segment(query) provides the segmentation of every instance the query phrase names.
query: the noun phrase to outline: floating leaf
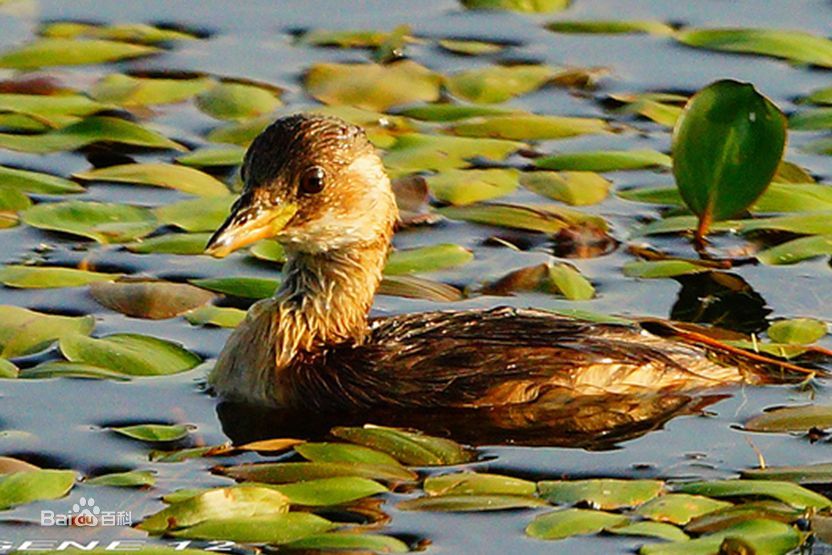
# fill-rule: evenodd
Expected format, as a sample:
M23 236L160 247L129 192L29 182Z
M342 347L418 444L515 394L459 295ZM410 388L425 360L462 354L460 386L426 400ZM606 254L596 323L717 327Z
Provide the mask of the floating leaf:
M355 427L337 427L331 430L333 436L388 453L404 464L420 466L441 465L448 465L468 462L474 459L474 453L452 440L425 435L419 432L379 426L367 425L361 428Z
M819 463L814 464L795 466L780 466L750 469L745 469L741 471L741 477L745 479L756 479L795 482L802 484L810 484L827 483L832 481L832 463Z
M272 487L286 496L292 504L308 506L323 506L340 505L381 493L385 493L389 490L378 482L365 478L350 476L343 476L314 480L309 480Z
M554 78L558 73L556 69L545 65L530 65L497 66L468 70L448 77L445 82L447 89L454 95L472 102L489 104L505 102L510 99L536 90Z
M72 38L85 37L109 39L133 43L154 43L185 39L190 40L198 38L194 35L171 29L165 29L150 25L136 23L109 25L104 26L67 21L65 22L55 22L42 26L39 31L40 36L55 38Z
M685 96L665 93L642 93L640 94L614 94L609 97L616 101L626 103L623 107L615 111L625 114L637 114L666 127L673 127L678 119L682 112L682 107L677 104L684 104L689 99Z
M390 455L384 452L359 445L355 445L340 443L305 443L295 447L296 452L308 460L314 462L335 462L376 464L397 466L401 464Z
M825 130L832 129L832 108L817 108L796 112L790 115L788 119L788 123L789 129L797 131Z
M258 482L273 484L283 484L297 481L339 477L360 477L374 480L398 482L410 482L416 480L417 474L399 465L385 465L362 463L287 462L285 463L269 463L247 464L237 466L223 467L219 469L222 473L238 480Z
M644 149L640 150L616 151L589 151L562 153L534 159L535 166L546 169L601 172L643 169L657 167L671 167L672 163L670 156L654 150Z
M449 128L456 135L472 137L483 137L516 140L542 140L567 138L587 134L595 134L602 133L608 130L607 124L603 119L526 114L487 116L468 119L455 124Z
M321 29L315 29L304 32L298 39L298 43L317 46L335 46L343 48L373 48L381 46L389 36L389 33L371 30L349 30L337 31Z
M423 497L402 501L397 505L397 509L405 511L469 512L496 511L539 507L548 505L545 501L531 496L488 494L467 494L463 495L444 495Z
M34 353L44 349L56 341L66 336L88 334L94 329L95 321L92 316L73 317L44 314L19 307L10 305L0 305L0 311L4 315L0 322L0 356L7 358L13 358Z
M231 195L223 197L202 198L200 199L183 201L158 207L154 212L159 221L165 224L175 226L189 232L212 232L220 226L229 214L231 205L236 199Z
M779 109L750 85L724 79L710 85L691 98L673 133L673 172L680 192L687 205L700 219L697 237L703 237L712 222L730 218L750 206L763 192L769 184L782 158L786 136L784 117Z
M403 115L412 118L428 121L445 122L461 120L482 116L506 115L518 112L511 109L488 106L476 105L464 105L445 103L441 104L433 104L423 105L406 108L399 112Z
M541 171L524 173L520 176L520 182L522 186L538 194L572 205L589 205L599 203L607 197L610 185L609 181L596 173L583 171L569 172L558 172Z
M684 493L703 495L714 497L737 497L756 496L771 497L789 504L797 508L824 508L832 506L832 501L817 493L790 482L767 480L748 480L736 479L704 482L694 482L677 485L675 489Z
M677 527L667 523L650 521L641 521L622 526L612 527L604 529L606 532L617 535L638 536L652 537L672 541L685 541L689 539L688 535Z
M188 436L189 432L189 427L182 425L171 425L145 424L143 425L135 425L123 427L118 427L110 428L114 431L129 438L149 442L168 442L181 440Z
M667 278L704 272L709 271L714 271L712 267L705 266L694 261L683 260L679 259L669 259L665 260L645 261L632 261L625 264L623 268L624 276L644 279L661 278Z
M0 55L0 67L18 69L34 69L53 66L95 64L103 63L149 55L160 51L154 47L107 40L75 40L56 38L49 38L36 40L17 48L6 51Z
M419 299L440 302L450 302L462 300L464 294L458 289L450 285L410 275L404 276L384 276L377 293L381 295L385 295Z
M732 28L710 29L689 28L673 35L677 40L690 46L726 51L765 55L826 67L832 67L832 41L806 32L769 29Z
M803 515L803 511L777 501L768 499L757 501L747 502L718 510L696 518L685 526L686 532L692 534L704 534L718 531L744 521L762 519L791 523L795 522Z
M117 334L98 339L89 338L81 335L66 335L60 339L60 348L65 357L73 362L80 362L135 376L153 376L173 374L190 370L201 362L200 358L177 344L153 337L135 334Z
M107 474L84 480L84 485L97 486L122 487L146 487L153 486L156 482L156 477L154 471L131 471L126 472Z
M504 49L505 45L489 42L474 40L443 39L436 42L440 47L455 54L470 56L493 54L497 53Z
M24 194L14 189L10 189L0 188L0 229L3 229L16 226L18 222L18 216L17 212L29 208L32 204L30 199Z
M158 224L152 213L146 208L120 204L78 201L67 201L56 203L41 203L21 213L22 220L29 225L42 229L67 233L89 238L105 244L129 241L148 234L154 230Z
M455 205L465 205L501 197L511 193L517 188L519 172L515 169L475 169L471 170L451 170L427 177L427 181L431 192L438 200Z
M187 100L211 87L214 83L213 79L204 77L189 79L150 78L136 77L120 74L112 74L104 77L94 84L90 92L91 96L100 102L111 103L129 107L177 103Z
M589 300L595 297L595 290L591 282L584 277L579 271L569 264L563 263L553 264L548 268L548 275L549 279L559 293L569 300L577 301L582 300Z
M184 315L187 321L194 325L210 325L227 328L235 328L245 319L246 311L229 307L203 306Z
M229 166L238 165L242 163L245 151L245 148L238 146L227 146L225 147L210 147L199 149L187 154L177 157L176 161L181 164L188 166L201 167Z
M280 545L299 541L308 537L324 533L336 527L334 523L311 513L297 512L267 516L244 517L207 520L194 526L170 533L174 537L247 543L267 543L271 545Z
M258 241L248 250L255 258L272 262L282 263L286 261L286 255L285 250L281 244L274 240L268 239Z
M263 131L273 122L272 116L261 116L263 117L252 118L238 122L232 122L224 126L218 127L208 133L206 138L210 141L216 143L226 143L246 147Z
M221 82L196 97L196 104L201 111L217 119L232 120L241 120L271 113L282 105L276 90L270 90L264 87L242 82Z
M413 61L405 60L386 65L372 64L342 64L320 63L312 66L305 78L305 86L310 95L326 104L343 104L376 111L383 111L393 106L421 101L433 101L439 97L440 76Z
M828 87L820 89L814 91L804 99L808 102L816 104L825 104L832 105L832 87Z
M118 381L130 381L130 377L122 373L86 364L63 361L50 361L40 364L32 368L28 368L21 372L20 378L31 379L62 378L108 379Z
M726 553L748 553L777 555L790 552L800 544L802 540L801 534L791 526L777 521L756 519L742 522L723 529L715 533L691 540L669 543L645 544L639 551L640 555L702 555L719 553L725 542ZM730 547L730 543L739 542L745 545Z
M126 244L125 248L133 253L147 254L151 253L156 254L197 255L204 254L207 243L211 235L210 233L170 233L163 235L141 239L137 242Z
M514 152L527 146L523 143L498 139L458 137L410 133L397 137L394 145L389 148L384 158L385 165L401 172L436 170L440 171L468 167L472 158L481 157L497 161L502 160Z
M18 377L19 371L16 365L10 361L4 358L0 358L0 379L10 379Z
M41 500L57 499L65 496L75 483L75 472L68 470L46 470L38 469L21 472L16 472L0 476L0 510L3 510Z
M821 235L799 238L781 244L758 252L756 256L759 261L765 264L772 265L784 265L793 264L819 256L828 255L832 254L832 234Z
M40 467L25 461L11 457L0 456L0 475L10 474L18 472L27 472L41 469Z
M564 10L571 4L571 0L461 0L462 5L469 9L484 9L507 10L534 13L549 13Z
M746 430L762 432L784 432L788 431L799 432L804 432L814 428L832 428L832 405L813 405L782 407L767 411L748 420L744 426Z
M717 510L732 506L731 503L713 499L699 495L690 495L689 493L700 493L696 491L689 491L683 488L677 488L688 493L672 493L656 497L637 508L635 512L639 515L650 520L680 524L685 524L694 518Z
M72 181L56 176L44 173L30 171L0 166L0 183L2 183L2 188L7 188L27 193L44 194L62 194L83 192L84 188L80 185Z
M275 279L244 277L231 277L229 278L210 278L189 280L191 283L204 289L233 296L245 298L261 299L271 297L281 282Z
M205 197L230 195L229 189L221 182L207 174L193 168L170 164L154 163L138 164L134 163L107 167L73 174L77 179L111 182L131 183L164 187L178 190L187 193Z
M451 474L429 476L424 483L424 492L433 496L489 495L533 496L537 491L537 485L533 482L504 475L472 472L462 472Z
M391 536L376 534L359 534L348 532L333 532L325 534L310 536L296 542L291 543L287 547L294 549L325 550L345 550L355 552L390 553L408 553L410 550L407 544L396 538Z
M165 319L174 317L209 303L216 296L193 285L160 281L120 281L118 282L99 282L91 285L90 293L99 303L108 308L134 318L157 319Z
M15 265L8 265L0 268L0 282L9 287L29 289L74 287L84 286L92 283L112 281L119 278L121 274L94 272L70 268L54 267L46 267Z
M618 34L644 33L656 35L671 35L675 32L674 28L667 24L659 21L641 20L569 20L567 21L557 21L547 24L546 28L552 31L561 33Z
M797 345L808 345L814 343L827 334L827 323L811 318L796 318L792 319L780 320L770 325L766 333L773 341L781 343Z
M71 123L71 118L65 118L61 116L86 116L108 108L107 105L95 101L86 96L78 94L48 95L2 93L0 97L0 111L4 112L24 114L55 123L65 120Z
M551 503L569 505L584 502L605 510L627 507L634 507L652 499L660 494L665 486L662 481L653 480L590 479L592 480L562 481L543 481L538 484L540 495Z
M108 142L148 148L170 149L184 151L185 147L156 132L137 124L118 118L102 116L93 116L63 128L38 135L25 135L0 133L0 147L18 151L44 154L46 153L75 150L97 142Z
M455 244L437 244L424 247L393 251L390 256L384 269L385 275L398 275L422 272L432 272L461 266L471 261L475 257L471 251Z
M549 540L558 540L577 535L592 534L597 533L607 528L625 525L629 522L629 518L623 515L591 510L577 509L567 509L558 511L546 513L535 518L526 528L526 534L536 539Z
M482 203L474 205L459 207L448 207L437 210L443 215L451 219L460 220L489 225L535 231L552 234L578 223L600 224L601 228L605 227L604 221L596 217L586 215L574 210L564 209L557 209L551 206L545 208L493 203Z
M139 524L138 528L155 534L196 525L202 522L218 519L237 518L254 518L262 516L284 515L288 512L289 502L286 496L270 488L244 486L213 489L172 505L145 519Z

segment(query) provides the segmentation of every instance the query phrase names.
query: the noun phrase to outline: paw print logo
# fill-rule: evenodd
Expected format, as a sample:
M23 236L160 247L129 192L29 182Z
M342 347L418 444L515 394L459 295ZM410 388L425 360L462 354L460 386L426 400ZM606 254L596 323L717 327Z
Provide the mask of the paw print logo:
M77 504L72 505L72 512L75 513L72 519L73 526L96 526L99 521L99 515L101 511L99 507L95 505L95 499L82 497Z

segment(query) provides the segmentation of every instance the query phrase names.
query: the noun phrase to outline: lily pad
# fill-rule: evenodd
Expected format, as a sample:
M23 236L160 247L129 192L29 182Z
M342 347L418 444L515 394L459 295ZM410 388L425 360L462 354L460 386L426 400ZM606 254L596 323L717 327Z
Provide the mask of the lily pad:
M95 64L103 63L149 55L160 51L154 47L107 40L76 40L57 38L46 38L33 41L20 47L8 50L0 54L0 67L16 69L34 69L53 66Z
M344 48L375 48L381 46L389 36L387 32L372 30L339 30L313 29L303 33L298 38L298 43L307 45L322 46L334 46Z
M0 358L0 379L10 379L17 378L19 374L19 370L15 364L8 360L4 358Z
M233 146L202 148L176 158L177 162L186 166L201 167L230 166L235 166L242 163L245 151L245 147Z
M788 123L789 129L797 131L827 130L832 128L832 108L816 108L796 112L790 115L788 119Z
M826 508L832 506L832 502L824 496L790 482L767 480L747 480L738 479L704 482L694 482L677 485L674 490L689 494L704 495L712 497L744 497L753 496L771 497L798 508Z
M98 181L128 183L157 186L178 190L182 192L205 197L230 195L229 190L225 185L212 176L193 168L177 165L158 163L147 163L143 164L129 164L113 166L73 174L77 179Z
M452 440L425 435L419 432L378 426L367 425L361 428L355 427L337 427L330 431L336 437L361 445L386 452L404 464L422 466L458 464L474 460L475 453Z
M600 218L583 214L575 210L563 209L557 209L551 206L541 207L494 203L483 203L469 206L440 208L438 212L451 219L461 220L470 222L552 234L578 223L586 223L599 224L604 227L604 222Z
M282 105L277 89L258 86L249 83L237 82L221 82L196 97L196 104L201 111L217 119L230 120L242 120L271 113Z
M177 103L187 100L204 91L214 84L213 79L204 77L187 79L151 78L137 77L120 74L112 74L104 77L94 84L90 92L92 97L101 102L117 104L121 106L130 107Z
M117 334L98 339L91 338L81 335L64 335L60 341L60 348L65 357L73 362L80 362L134 376L154 376L180 373L192 369L202 361L199 357L177 344L153 337L135 334Z
M68 470L50 470L38 469L21 472L16 472L0 476L0 510L6 510L13 507L41 500L59 499L67 494L75 483L75 472Z
M466 205L481 201L495 199L511 193L517 188L519 172L515 169L474 169L470 170L449 170L426 178L430 191L437 200L455 205Z
M781 554L790 552L801 544L803 536L794 528L784 523L771 520L754 519L742 522L696 539L669 543L645 544L639 551L639 555L702 555L718 553L724 545L727 553L732 553ZM736 546L737 541L742 546Z
M664 488L664 482L652 480L592 479L590 480L562 481L543 481L538 484L540 495L551 503L570 505L582 502L588 503L597 508L607 510L638 506L658 496Z
M59 360L57 361L48 361L31 368L27 368L20 373L20 378L29 379L63 378L106 379L118 381L130 381L130 376L119 372L82 363L78 363Z
M591 282L580 273L577 269L570 265L565 263L552 264L548 269L548 278L552 284L566 299L576 301L589 300L595 297L595 289Z
M263 516L210 519L191 527L169 533L174 537L247 543L266 543L272 545L280 545L299 541L305 538L327 532L337 525L315 514L300 512L288 513Z
M78 193L85 190L82 186L72 181L56 176L49 174L0 166L0 183L2 183L2 188L7 188L27 193L44 194L55 194Z
M155 208L154 213L160 222L178 227L189 232L213 232L222 224L230 212L230 208L235 199L233 196L229 196L204 198L182 201Z
M604 200L608 195L610 184L608 180L596 173L585 171L571 171L561 172L540 171L524 173L520 176L520 182L523 187L543 196L571 205L581 206L596 204Z
M628 524L624 526L610 527L605 529L606 532L616 535L637 536L649 537L678 542L681 541L687 541L689 538L687 534L674 525L662 522L648 521L641 521Z
M535 166L545 169L600 172L632 170L660 167L672 167L672 161L670 156L654 150L644 149L640 150L616 151L611 150L605 151L589 151L562 153L534 159Z
M71 21L59 21L42 26L38 31L41 36L53 38L75 38L84 37L109 39L131 43L139 43L150 44L178 40L192 40L198 38L194 35L173 29L166 29L146 24L134 23L107 25L99 25L82 23Z
M770 248L759 251L756 255L757 259L761 262L768 265L785 265L794 264L802 261L820 256L828 255L832 254L832 234L826 234L795 239Z
M437 43L441 48L450 52L461 55L469 56L473 56L493 54L497 53L503 50L505 46L501 44L476 40L444 39L440 39Z
M156 474L152 471L139 471L135 471L107 474L84 480L84 485L95 486L124 487L149 487L155 485L156 481Z
M470 159L481 157L496 161L502 160L518 150L527 146L520 142L497 139L445 136L410 133L397 137L395 143L388 150L384 158L385 166L403 172L434 170L441 171L470 166Z
M0 322L0 356L7 358L13 358L34 353L44 349L62 337L90 334L96 325L93 316L70 317L45 314L10 305L0 305L0 311L4 315Z
M22 220L27 224L42 229L72 234L92 239L102 243L115 243L131 241L148 234L154 230L158 224L151 211L145 208L120 204L78 201L67 201L55 203L41 203L21 213Z
M690 491L684 488L676 488L687 493L673 493L656 497L640 506L634 511L639 515L652 521L667 522L675 524L685 524L694 518L714 511L732 506L729 502L712 499L701 495L692 495L688 493L700 493L694 489Z
M348 532L332 532L325 534L310 536L288 545L290 549L331 550L363 551L375 553L406 553L410 551L409 546L400 540L392 536L377 534L359 534Z
M189 427L182 425L171 425L145 424L143 425L135 425L123 427L117 427L111 428L113 431L132 439L148 442L169 442L181 440L188 436L189 432Z
M481 494L466 494L462 495L445 495L421 497L400 502L396 508L405 511L463 512L476 512L510 510L539 507L549 505L545 501L536 497L519 495Z
M770 325L766 333L773 341L781 343L797 345L806 345L814 343L826 335L828 330L825 322L810 318L796 318L792 319L780 320Z
M402 109L399 113L408 117L426 121L445 122L455 121L484 116L506 115L518 112L512 109L499 107L476 105L464 105L448 103L434 103L436 104L421 105Z
M209 305L198 308L185 314L186 321L194 325L210 325L227 328L235 328L245 319L246 311L229 307L218 307Z
M197 287L187 284L158 281L120 281L116 282L99 282L91 285L90 293L99 303L108 308L134 318L157 319L165 319L174 317L209 303L214 299L215 295Z
M31 289L77 287L95 283L112 281L119 278L122 274L95 272L71 268L12 265L0 267L0 282L9 287Z
M398 275L425 272L432 272L461 266L471 261L475 257L471 251L455 244L437 244L424 247L392 251L384 270L385 275Z
M782 407L771 410L754 417L745 423L744 428L750 431L769 432L804 432L814 428L832 428L832 405L813 405Z
M513 140L543 140L567 138L587 134L596 134L605 132L609 130L607 123L601 119L529 114L486 116L468 119L454 124L448 129L457 135L472 137L483 137Z
M373 480L365 478L350 476L341 476L314 480L307 480L289 484L274 486L272 488L284 494L292 504L308 506L328 506L344 504L378 494L388 492L388 488Z
M461 0L462 5L469 9L483 9L506 10L534 13L548 13L560 11L566 9L571 4L571 0Z
M286 462L284 463L268 463L248 464L219 468L220 472L237 480L259 482L270 484L283 484L297 481L339 477L359 477L388 482L411 482L417 479L417 474L401 466L360 463L302 462Z
M141 239L136 242L126 244L125 248L131 252L142 254L151 254L200 255L204 253L208 241L211 235L210 233L169 233L167 234Z
M557 21L547 24L546 28L552 31L562 33L593 34L624 34L645 33L655 35L672 35L675 31L673 27L663 22L647 20L567 20L565 21Z
M794 482L801 484L810 484L827 483L832 481L832 463L820 463L795 466L780 466L750 469L745 469L741 471L741 477L745 479L753 479L770 480Z
M2 93L0 97L0 111L9 113L24 114L56 126L62 123L73 123L79 119L66 116L86 116L110 107L81 94L45 95Z
M533 496L537 491L537 485L533 482L505 475L473 472L461 472L459 473L429 476L425 481L423 486L425 493L434 496L489 495Z
M323 442L325 443L305 443L295 447L296 452L308 460L314 462L339 462L376 464L397 466L401 464L390 455L384 452L359 445Z
M190 283L204 289L233 296L245 298L260 299L271 297L275 292L281 281L275 279L244 277L231 277L229 278L207 278L190 280Z
M268 239L258 241L248 250L255 258L271 262L282 263L286 261L286 255L285 250L281 244L274 240Z
M644 261L632 261L625 264L623 268L624 276L644 279L665 278L687 275L709 271L713 271L713 267L708 267L693 261L677 259L670 259L666 260Z
M491 104L504 102L510 99L536 90L554 78L558 72L555 68L544 65L528 65L497 66L468 70L446 78L445 84L450 93L460 98L477 103Z
M309 94L321 102L328 104L343 104L376 111L384 111L394 106L419 101L433 101L439 97L441 77L427 68L409 60L405 60L386 65L372 64L343 64L321 63L313 65L305 77L305 86Z
M625 525L630 521L627 516L599 511L580 509L567 509L546 513L537 517L527 526L525 531L527 535L537 539L548 540L558 540L577 535L595 534L607 528Z

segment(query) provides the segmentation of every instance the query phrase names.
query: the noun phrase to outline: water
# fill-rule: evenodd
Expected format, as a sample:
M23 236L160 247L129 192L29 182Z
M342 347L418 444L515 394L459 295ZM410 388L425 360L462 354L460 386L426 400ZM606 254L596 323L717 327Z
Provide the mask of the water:
M32 0L0 15L0 50L27 40L40 22L56 20L168 23L209 33L206 40L180 43L160 56L132 62L54 72L85 84L110 71L175 69L262 80L286 89L283 98L289 110L313 103L303 90L299 76L315 61L364 61L365 51L293 46L291 32L301 29L389 29L406 22L417 36L500 40L516 45L496 56L496 60L529 60L559 66L604 66L612 69L591 99L550 88L509 101L508 106L548 114L610 117L600 102L609 94L669 89L689 92L725 76L750 81L787 111L794 108L793 99L830 83L828 71L805 69L772 59L713 53L686 48L669 39L644 35L608 36L554 34L542 28L544 22L560 18L655 19L688 25L777 27L828 34L832 11L827 1L760 2L755 0L680 2L665 0L577 0L570 11L554 16L462 11L453 0L293 1L150 0L135 2ZM199 368L181 375L122 383L78 380L3 381L0 385L0 452L51 467L70 468L84 474L152 468L159 472L159 484L149 491L77 486L66 499L29 505L0 516L0 539L16 542L34 538L84 539L145 538L144 534L125 527L90 532L49 529L32 524L44 508L64 512L83 496L93 495L106 510L131 510L135 520L162 507L159 496L176 488L227 484L207 471L218 461L202 459L170 465L147 463L147 447L108 432L106 426L129 423L187 423L197 427L192 443L209 445L226 441L215 399L203 393L201 384L229 331L191 327L183 318L152 322L127 318L98 306L84 288L22 291L2 288L0 302L64 314L95 314L98 336L114 332L145 333L181 342L206 360ZM491 446L483 450L489 460L478 467L522 476L708 478L733 476L739 469L756 466L758 450L770 465L822 462L832 458L830 443L781 434L749 434L736 430L738 424L769 406L831 399L825 386L813 392L789 386L732 388L703 415L679 416L653 431L600 450L546 447ZM531 540L521 533L535 511L472 515L401 513L392 505L403 496L391 495L385 507L393 517L390 533L432 540L435 553L570 553L625 552L643 542L639 539L580 538L554 543ZM196 257L131 254L116 247L95 247L80 251L72 238L20 227L0 232L0 257L5 264L31 258L43 242L54 249L44 256L51 264L70 265L86 260L95 266L174 280L227 275L272 276L275 269L239 254L222 263ZM760 297L728 298L727 311L735 313L742 305L756 327L767 317L810 316L832 320L832 283L828 261L821 259L789 267L742 266L734 270ZM605 257L571 260L598 288L598 298L579 307L614 314L668 317L696 302L702 283L625 279L619 268L631 258L621 249ZM524 253L482 245L495 229L448 222L439 227L401 232L394 240L398 248L450 241L473 249L477 261L458 270L436 273L434 279L465 285L550 259L545 245ZM601 148L669 148L669 133L651 124L639 121L643 134L606 135L540 143L539 149L546 153ZM152 123L175 139L199 146L216 122L191 107L162 107ZM186 197L172 191L97 184L80 198L154 206ZM83 155L74 152L38 156L3 151L0 162L65 175L90 167ZM606 216L623 242L636 219L658 215L652 207L611 198L589 210ZM451 72L489 63L494 59L452 56L427 43L408 46L408 56L439 72ZM453 305L453 309L506 304L571 309L574 305L543 294L523 294L509 298L478 297ZM788 156L825 181L832 175L832 158L802 154L794 149L819 133L793 133ZM450 307L424 301L379 297L374 309L377 315ZM616 188L671 182L667 175L641 171L608 174ZM691 253L684 239L655 240L653 244L677 253ZM508 201L534 200L533 195L518 190ZM134 155L140 161L160 159L156 153ZM287 432L275 424L274 438Z

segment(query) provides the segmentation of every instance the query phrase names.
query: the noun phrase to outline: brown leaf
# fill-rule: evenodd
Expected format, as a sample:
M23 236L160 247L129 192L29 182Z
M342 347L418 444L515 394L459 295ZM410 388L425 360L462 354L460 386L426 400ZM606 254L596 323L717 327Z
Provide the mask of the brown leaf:
M128 280L121 280L116 282L100 282L90 285L90 292L97 302L106 307L131 317L151 319L165 319L174 317L209 303L216 297L213 293L191 285L149 280L136 281Z

